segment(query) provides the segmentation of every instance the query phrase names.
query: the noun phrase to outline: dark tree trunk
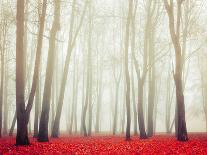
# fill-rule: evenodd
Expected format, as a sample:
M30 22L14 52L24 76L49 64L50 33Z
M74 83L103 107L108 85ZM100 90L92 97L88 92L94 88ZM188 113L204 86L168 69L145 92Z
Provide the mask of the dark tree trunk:
M177 110L177 117L178 119L177 126L178 124L177 129L177 139L180 141L187 141L188 139L186 126L185 117L185 112L184 97L182 89L182 80L181 76L180 76L177 74L175 74L174 79L175 77L176 93Z
M17 0L17 11L16 18L17 24L16 22L17 27L16 32L16 103L17 123L17 130L16 141L16 145L28 145L29 143L27 128L27 117L25 108L24 91L25 86L24 85L24 49L24 24L24 0Z
M175 123L175 134L177 138L178 135L178 117L177 104L175 106L175 117L174 115ZM176 103L177 103L177 102L176 101Z
M37 138L38 134L38 130L39 116L39 112L40 106L39 108L40 104L40 82L38 79L38 84L35 97L35 111L34 126L34 132L33 137Z
M147 137L145 130L144 116L143 111L143 81L142 83L141 79L139 79L138 92L138 120L139 124L140 138L142 139L146 139Z
M39 126L38 141L42 142L49 141L48 136L48 129L49 113L50 109L51 93L52 82L54 69L55 51L56 36L58 31L60 28L59 20L60 16L60 1L58 0L54 0L55 9L54 10L54 19L52 27L50 33L49 48L48 52L48 56L46 72L45 82L43 98L42 105L42 109Z
M29 145L29 140L28 135L27 124L26 111L25 111L21 113L18 114L20 115L17 115L17 130L16 141L16 145Z
M188 140L186 124L185 117L185 109L184 100L183 87L182 76L183 68L182 51L180 43L180 29L181 13L182 7L181 9L182 3L184 1L177 1L177 22L175 27L174 13L173 10L174 8L173 3L170 3L169 5L168 1L164 1L165 8L167 12L169 20L169 28L172 42L174 47L175 53L175 58L176 64L174 76L174 80L176 89L176 113L177 117L175 117L175 127L177 123L177 140L182 141L186 141ZM176 120L177 118L177 122Z

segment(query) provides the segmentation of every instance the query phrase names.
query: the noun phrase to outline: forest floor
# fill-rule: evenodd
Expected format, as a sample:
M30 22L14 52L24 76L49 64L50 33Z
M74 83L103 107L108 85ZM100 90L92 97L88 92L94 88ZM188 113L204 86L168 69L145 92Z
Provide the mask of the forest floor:
M125 141L124 136L120 135L121 136L101 136L83 137L77 136L63 137L56 139L51 138L49 142L42 143L38 142L35 138L30 138L31 143L32 144L26 147L22 146L17 147L13 144L15 144L15 137L11 138L12 137L5 137L0 139L0 155L2 154L11 155L15 154L40 155L38 154L55 155L67 154L76 155L99 155L97 154L106 155L110 154L113 155L118 155L153 154L170 154L168 155L175 154L207 154L207 134L189 134L190 141L186 142L181 142L177 141L173 135L157 135L145 140L141 140L135 136L132 137L131 141Z

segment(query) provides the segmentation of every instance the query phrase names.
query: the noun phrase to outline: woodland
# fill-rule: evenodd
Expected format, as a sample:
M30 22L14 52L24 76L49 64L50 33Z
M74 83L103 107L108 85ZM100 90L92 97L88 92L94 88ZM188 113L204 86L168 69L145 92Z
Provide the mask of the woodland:
M207 21L206 0L14 0L0 0L0 154L60 154L187 154L207 154L207 81L206 77L207 73L207 31L206 27Z

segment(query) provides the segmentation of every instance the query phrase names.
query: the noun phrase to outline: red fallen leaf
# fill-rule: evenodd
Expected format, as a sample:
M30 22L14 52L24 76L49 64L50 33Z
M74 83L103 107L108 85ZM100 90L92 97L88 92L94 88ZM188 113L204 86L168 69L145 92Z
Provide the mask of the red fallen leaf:
M141 140L137 137L132 137L132 141L125 141L124 136L102 136L84 137L76 136L66 137L62 137L58 139L50 139L50 143L41 143L37 142L35 138L30 138L31 145L26 147L22 146L17 147L14 145L15 141L15 138L6 137L0 139L0 154L13 155L37 155L42 154L59 155L63 154L74 155L98 155L96 154L103 155L132 155L147 154L151 155L156 154L164 154L168 155L173 154L207 154L207 135L201 134L191 134L189 137L191 141L185 142L178 142L174 136L164 135L157 135L149 139L145 140Z

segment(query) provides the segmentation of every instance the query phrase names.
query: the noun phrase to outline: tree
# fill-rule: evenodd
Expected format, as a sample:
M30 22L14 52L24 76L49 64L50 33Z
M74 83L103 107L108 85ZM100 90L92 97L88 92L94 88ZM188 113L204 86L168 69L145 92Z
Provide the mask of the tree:
M7 27L6 23L5 18L3 22L2 20L3 25L2 23L2 34L0 34L1 36L3 41L2 42L1 53L0 52L1 56L1 79L0 94L0 138L2 135L2 112L4 97L4 86L5 82L4 84L5 79L4 81L5 65L5 55L6 51L5 53L6 36L6 25Z
M148 117L147 126L148 124L147 136L150 137L153 135L154 131L154 125L153 121L154 113L155 95L156 79L155 73L156 73L155 50L155 38L157 26L158 19L160 14L159 11L160 11L160 7L159 3L154 1L150 0L150 14L148 28L149 34L148 51L149 49L148 60L148 77L149 81L148 88L149 88L148 93Z
M115 135L117 131L117 123L118 111L118 107L119 99L118 101L119 97L118 99L119 95L119 90L121 78L121 70L118 76L118 78L116 77L115 72L115 64L113 64L114 68L113 66L113 75L115 82L115 103L114 112L113 127L113 135Z
M46 10L46 0L43 1L42 14L41 18L40 19L40 25L38 37L38 41L36 55L35 66L34 70L33 81L31 90L27 106L25 107L24 93L25 85L24 80L25 82L25 73L24 68L25 70L24 53L25 55L24 48L24 1L17 0L17 22L16 53L16 106L17 124L17 128L16 145L28 145L29 143L27 127L29 120L30 113L32 108L36 87L37 81L39 74L39 67L41 54L42 42L43 35L44 25Z
M99 78L98 82L97 83L97 88L98 86L97 91L97 106L96 117L95 132L97 132L97 134L100 130L100 116L101 112L100 114L101 108L102 99L103 93L102 94L103 90L103 62L102 57L101 59L99 70L100 70L98 78ZM98 69L98 64L97 67Z
M5 84L4 82L5 86L4 90L5 88L4 95L4 114L3 129L3 134L6 135L7 135L8 131L8 106L9 108L8 103L8 82L9 78L8 73L8 62L6 62L5 65L5 75L4 80L5 78ZM6 61L8 61L8 56L7 51L5 57L6 57Z
M182 56L182 51L180 41L180 28L181 14L181 10L182 4L184 0L177 0L177 21L175 25L174 14L174 4L173 0L170 0L170 3L167 2L169 1L164 0L164 5L168 15L169 21L169 27L171 39L174 47L175 53L175 60L176 64L174 76L174 80L176 89L176 103L177 111L176 109L177 115L177 139L180 141L187 141L188 139L186 124L185 117L185 108L183 91L182 74L183 69Z
M135 95L134 80L134 71L133 62L134 61L131 61L131 88L132 94L131 92L132 96L131 94L133 104L133 108L134 120L134 135L137 135L138 134L137 129L137 108L135 99ZM137 8L137 3L138 1L136 0L135 3L135 7L134 5L133 12L131 22L131 54L132 52L131 57L132 60L134 60L133 59L133 55L135 51L135 32L136 34L135 30L136 31L135 27L135 23Z
M39 120L39 116L40 102L40 80L38 80L38 84L36 89L35 102L35 114L34 118L35 116L34 121L34 130L33 137L37 138L38 134L38 130L39 124L38 126Z
M87 41L88 45L87 64L87 77L86 90L85 105L84 103L83 116L82 120L83 126L84 136L90 136L91 134L92 117L92 63L91 58L92 60L91 52L92 54L92 47L91 49L92 43L91 45L92 33L92 16L91 9L91 5L90 3L89 10L89 25L88 42ZM87 109L89 109L88 124L89 128L87 133L86 125L86 121L85 123L86 117Z
M24 59L23 61L24 55L24 50L23 52L24 44L24 0L17 0L17 8L16 21L17 19L16 30L16 103L17 123L17 130L16 141L16 145L28 145L29 143L27 128L26 112L25 108L24 89Z
M37 44L36 54L34 70L32 85L31 90L29 96L28 103L26 108L28 121L29 123L29 118L30 114L33 104L35 94L38 82L39 74L40 65L41 55L42 46L43 38L44 28L45 24L45 20L47 5L47 0L43 0L42 12L41 13L39 24L39 28Z
M146 131L145 128L144 114L143 109L143 98L144 86L147 74L148 69L147 66L148 62L149 48L149 35L150 37L149 31L150 21L151 11L150 7L151 8L152 1L150 0L148 1L147 2L146 19L144 31L144 38L143 61L143 66L142 73L141 73L139 64L135 56L135 53L132 53L133 57L133 61L134 63L137 76L138 82L138 121L140 134L140 138L142 139L146 139L147 137Z
M172 129L175 119L174 120L172 123L170 123L171 121L170 117L172 104L173 100L174 92L174 86L172 92L171 90L171 75L172 77L170 67L169 68L168 75L166 83L166 110L165 119L166 131L167 133L171 133L172 131Z
M129 0L128 11L127 21L126 25L125 40L125 46L124 44L125 51L124 62L125 66L124 67L125 72L126 92L126 105L127 119L126 136L126 140L130 140L130 126L131 122L130 105L130 80L128 66L128 54L129 42L129 38L130 26L132 14L132 2L133 1Z
M75 54L74 52L74 57L73 72L73 84L72 88L73 86L72 91L73 92L72 95L73 93L72 98L72 105L71 114L70 121L69 130L69 134L72 134L73 124L75 124L75 128L77 131L77 124L76 122L77 114L76 110L77 112L77 102L78 90L77 92L78 88L78 82L79 84L78 74L78 60L77 62Z
M56 37L57 33L60 29L60 22L59 24L60 16L60 0L54 0L54 19L52 27L50 33L49 48L48 52L48 56L46 72L46 76L45 81L43 98L42 105L42 109L39 126L38 141L42 142L49 141L48 136L48 127L49 115L50 105L51 91L52 83L54 68L55 53Z
M69 38L67 52L64 68L63 75L62 77L60 91L57 106L56 114L52 131L52 137L58 137L59 133L59 131L60 119L62 110L63 102L65 91L67 79L69 66L71 54L75 45L78 34L83 23L83 21L87 6L89 2L88 1L85 1L84 8L83 12L81 16L80 22L74 34L73 35L74 23L74 18L75 8L76 0L73 0L72 9L71 19L70 23Z

